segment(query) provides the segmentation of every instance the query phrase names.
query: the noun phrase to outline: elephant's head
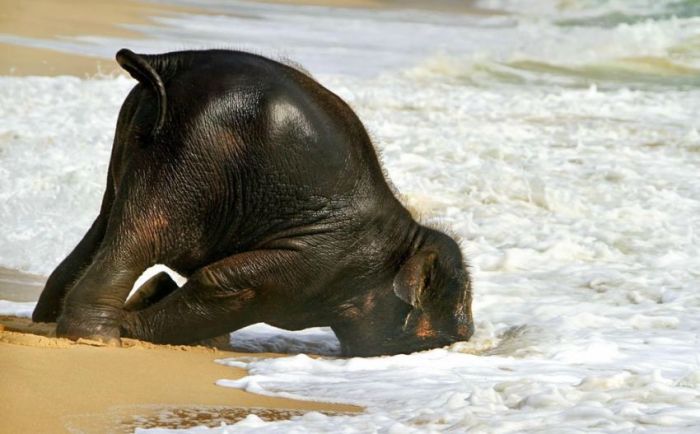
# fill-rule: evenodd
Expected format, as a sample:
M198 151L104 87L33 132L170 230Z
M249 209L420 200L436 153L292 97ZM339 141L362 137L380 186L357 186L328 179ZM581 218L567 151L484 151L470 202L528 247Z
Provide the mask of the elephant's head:
M385 296L370 300L367 315L354 322L353 336L336 329L342 345L343 353L347 355L374 355L408 353L447 345L454 342L469 340L474 330L471 308L472 297L470 276L458 245L452 238L439 231L427 229L427 235L419 247L405 259L391 281L380 292Z

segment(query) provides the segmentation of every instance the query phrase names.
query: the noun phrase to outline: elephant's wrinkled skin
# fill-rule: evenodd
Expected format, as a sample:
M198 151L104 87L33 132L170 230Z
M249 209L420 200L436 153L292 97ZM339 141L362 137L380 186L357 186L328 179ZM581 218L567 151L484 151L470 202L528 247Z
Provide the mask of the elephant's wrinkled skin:
M139 81L125 101L119 115L101 212L81 242L50 276L33 315L34 321L58 321L57 334L71 338L86 337L116 343L122 335L161 343L188 343L226 333L262 321L288 330L330 325L339 338L344 355L374 355L412 352L468 339L473 332L470 279L457 243L444 233L418 224L393 194L383 175L374 148L360 120L341 99L299 70L254 54L224 50L174 52L161 55L139 55L125 49L116 54L119 64ZM124 305L132 285L144 270L155 263L165 264L189 279L180 289L164 274L153 277Z

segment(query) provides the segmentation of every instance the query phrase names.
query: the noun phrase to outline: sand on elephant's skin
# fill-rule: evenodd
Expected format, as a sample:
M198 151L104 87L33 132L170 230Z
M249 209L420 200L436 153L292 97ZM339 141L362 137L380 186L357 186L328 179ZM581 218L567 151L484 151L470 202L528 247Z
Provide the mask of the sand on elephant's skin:
M166 346L125 339L121 348L100 346L97 342L83 341L76 342L53 337L53 324L33 324L28 318L0 317L0 426L0 432L16 433L31 432L132 432L137 427L189 427L198 425L219 426L221 422L233 423L252 413L267 419L285 418L312 410L328 412L356 412L362 410L356 407L267 397L215 385L216 380L224 378L240 378L246 371L217 364L215 359L242 356L241 354L194 346ZM276 357L272 354L245 354L246 357Z

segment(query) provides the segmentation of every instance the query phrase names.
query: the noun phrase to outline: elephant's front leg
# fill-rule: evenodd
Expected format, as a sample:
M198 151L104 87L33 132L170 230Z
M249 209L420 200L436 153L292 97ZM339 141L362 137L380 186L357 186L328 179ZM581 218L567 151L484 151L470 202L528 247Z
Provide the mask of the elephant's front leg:
M55 322L60 314L63 300L68 291L78 278L82 270L89 265L103 238L106 225L106 218L100 214L77 246L59 265L50 275L40 296L32 316L33 322Z
M57 321L57 336L74 339L85 338L99 340L104 342L118 344L120 336L119 327L124 317L124 302L134 283L144 269L151 265L147 261L138 259L138 255L130 254L127 250L122 253L114 254L124 250L108 245L101 248L90 265L66 296L62 312Z
M61 312L63 299L72 286L78 279L80 275L92 261L100 246L104 237L113 200L113 184L111 172L107 179L107 187L103 197L100 213L81 241L50 275L40 296L31 319L36 322L55 322Z
M200 269L192 275L184 286L176 290L159 302L143 310L127 313L122 329L122 335L158 343L185 344L217 336L254 323L266 321L271 312L269 300L275 300L274 294L293 294L300 281L300 270L309 267L302 267L299 252L286 250L261 250L237 254Z

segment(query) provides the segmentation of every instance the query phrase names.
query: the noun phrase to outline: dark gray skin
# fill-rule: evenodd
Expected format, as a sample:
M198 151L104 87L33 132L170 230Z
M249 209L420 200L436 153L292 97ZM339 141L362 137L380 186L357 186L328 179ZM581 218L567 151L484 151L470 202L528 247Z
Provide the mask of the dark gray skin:
M218 336L260 321L290 330L330 325L338 337L344 356L364 356L413 352L469 339L473 332L470 278L457 242L445 234L417 223L392 192L384 176L368 134L359 119L340 98L297 69L254 54L225 50L187 51L143 56L124 49L117 53L117 62L140 82L127 97L119 115L101 212L84 238L50 276L32 317L39 322L57 321L57 335L72 338L89 338L117 344L122 336L162 343L181 344ZM164 273L153 277L125 305L125 300L136 280L147 267L163 263L189 279L181 289Z

